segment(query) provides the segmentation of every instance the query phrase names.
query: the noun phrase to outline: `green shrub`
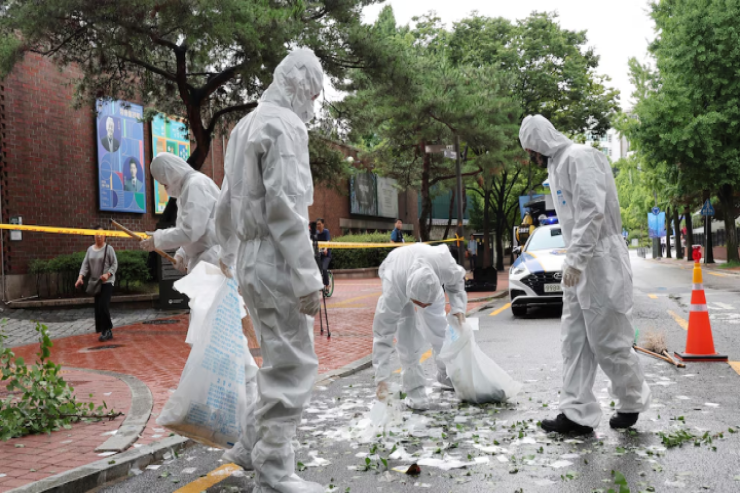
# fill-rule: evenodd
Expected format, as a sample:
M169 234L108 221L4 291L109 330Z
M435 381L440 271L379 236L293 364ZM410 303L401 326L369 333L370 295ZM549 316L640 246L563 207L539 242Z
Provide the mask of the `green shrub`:
M346 269L354 269L379 267L393 248L359 248L357 249L332 249L332 261L329 268L335 270ZM390 232L377 232L375 233L346 235L332 238L332 242L375 243L390 243ZM416 241L413 236L409 235L404 237L408 243Z
M29 264L29 272L36 276L37 288L37 293L40 297L44 295L51 297L63 294L70 294L74 289L74 284L77 278L86 253L82 251L58 256L48 260L34 259ZM132 285L137 285L148 282L151 278L147 264L148 252L137 250L116 251L118 263L115 286L119 288L125 286L128 290ZM56 285L56 293L53 289L52 285Z

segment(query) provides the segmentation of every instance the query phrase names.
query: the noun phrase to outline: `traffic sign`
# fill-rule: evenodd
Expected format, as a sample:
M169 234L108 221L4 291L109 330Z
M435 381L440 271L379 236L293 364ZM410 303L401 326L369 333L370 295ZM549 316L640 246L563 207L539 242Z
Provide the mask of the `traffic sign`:
M715 211L709 199L704 203L704 204L701 210L701 215L704 216L713 216L715 215Z
M660 212L659 206L658 208L657 206L652 208L652 212L654 215L658 215Z

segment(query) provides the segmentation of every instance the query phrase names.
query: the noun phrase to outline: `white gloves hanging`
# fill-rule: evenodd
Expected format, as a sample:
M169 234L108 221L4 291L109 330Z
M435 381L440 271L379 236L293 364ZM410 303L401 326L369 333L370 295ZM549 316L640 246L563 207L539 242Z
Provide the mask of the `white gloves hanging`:
M299 311L303 314L311 316L315 316L320 310L322 296L320 291L316 291L299 299L300 303L299 307Z
M563 276L563 286L570 288L577 286L579 283L582 275L581 271L572 267L568 266L565 269Z

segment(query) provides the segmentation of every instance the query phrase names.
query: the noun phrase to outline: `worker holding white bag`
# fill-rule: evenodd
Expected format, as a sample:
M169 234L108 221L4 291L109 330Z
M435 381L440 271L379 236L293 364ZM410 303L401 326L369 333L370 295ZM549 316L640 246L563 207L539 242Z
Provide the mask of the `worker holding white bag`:
M457 264L446 246L431 246L423 244L414 245L396 248L380 266L379 275L382 281L383 293L378 301L373 324L373 360L378 398L383 400L389 391L389 383L393 370L391 359L394 349L394 338L398 341L396 346L402 366L402 386L408 408L421 410L427 409L429 404L426 392L424 372L419 361L426 343L431 343L437 368L436 381L451 387L444 363L437 358L444 342L447 324L445 312L445 293L442 288L443 284L450 300L451 314L464 323L467 304L467 295L465 291L465 270ZM421 322L417 326L417 315Z

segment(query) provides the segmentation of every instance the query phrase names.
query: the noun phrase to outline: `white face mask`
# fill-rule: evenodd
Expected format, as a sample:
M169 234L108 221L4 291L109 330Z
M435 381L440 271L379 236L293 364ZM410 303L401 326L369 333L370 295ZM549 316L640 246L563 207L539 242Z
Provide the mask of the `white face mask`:
M308 123L313 119L315 115L314 102L310 100L301 107L297 113L298 115L304 123Z

